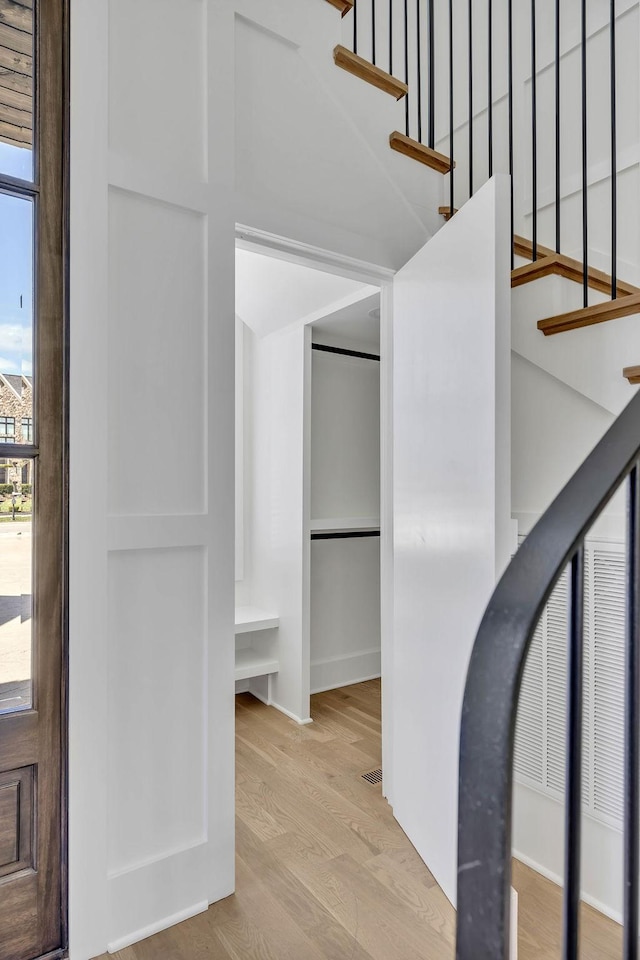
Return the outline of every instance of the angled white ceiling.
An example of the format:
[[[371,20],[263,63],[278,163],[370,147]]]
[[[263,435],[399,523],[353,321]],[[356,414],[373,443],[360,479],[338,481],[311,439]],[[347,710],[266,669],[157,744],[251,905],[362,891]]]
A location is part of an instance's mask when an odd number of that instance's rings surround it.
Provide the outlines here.
[[[259,336],[264,336],[297,322],[302,322],[316,316],[322,311],[333,312],[346,300],[359,298],[373,292],[374,288],[357,281],[350,280],[286,261],[244,250],[236,249],[236,314]]]
[[[320,3],[309,8],[312,20],[300,45],[238,17],[236,28],[235,129],[236,221],[385,266],[399,267],[428,239],[429,231],[423,221],[423,211],[409,201],[400,183],[405,178],[419,178],[423,187],[419,199],[432,210],[436,220],[443,178],[430,180],[431,171],[393,153],[388,146],[389,132],[403,119],[402,105],[335,67],[330,52],[340,37],[340,19]],[[366,107],[376,129],[363,132],[353,118]],[[334,27],[326,36],[321,28],[325,20]],[[388,164],[404,160],[392,174]],[[393,107],[399,116],[387,116]]]

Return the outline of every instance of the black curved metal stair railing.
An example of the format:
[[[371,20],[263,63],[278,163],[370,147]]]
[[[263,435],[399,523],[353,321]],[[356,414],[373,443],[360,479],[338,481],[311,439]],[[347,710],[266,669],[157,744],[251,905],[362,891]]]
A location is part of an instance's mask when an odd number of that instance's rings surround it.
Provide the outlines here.
[[[509,923],[511,868],[511,807],[515,724],[520,686],[527,652],[544,606],[566,566],[570,563],[565,818],[565,864],[563,902],[563,960],[578,958],[581,830],[581,756],[584,598],[583,593],[584,538],[622,483],[628,484],[627,529],[624,742],[624,855],[623,960],[634,960],[638,957],[640,717],[640,390],[527,537],[499,582],[480,625],[469,666],[463,704],[460,747],[459,795],[457,960],[507,960],[509,953]]]

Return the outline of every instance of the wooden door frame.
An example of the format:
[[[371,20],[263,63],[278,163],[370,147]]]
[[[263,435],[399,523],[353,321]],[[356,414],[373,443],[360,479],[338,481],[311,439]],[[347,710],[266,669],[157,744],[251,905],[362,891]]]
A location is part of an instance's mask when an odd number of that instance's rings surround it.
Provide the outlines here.
[[[2,192],[30,201],[33,211],[33,414],[34,434],[22,455],[34,460],[34,503],[32,543],[33,610],[32,649],[32,700],[29,712],[37,714],[39,757],[51,755],[55,773],[46,776],[44,792],[38,791],[38,805],[45,803],[45,815],[39,816],[36,807],[36,843],[51,851],[51,861],[43,865],[55,873],[54,893],[57,911],[41,929],[41,946],[58,944],[38,960],[56,960],[68,956],[68,565],[69,455],[68,446],[69,384],[68,339],[69,328],[69,0],[36,0],[32,25],[33,47],[33,103],[32,170],[29,180],[3,175]],[[28,717],[18,712],[3,719],[9,741],[20,724],[29,723]],[[45,897],[51,874],[39,863],[38,900]],[[53,644],[41,643],[50,624]],[[41,686],[38,681],[44,675],[51,679],[52,688]]]
[[[63,956],[68,958],[69,944],[69,696],[69,487],[70,465],[69,441],[70,425],[70,198],[70,8],[71,0],[62,0],[61,49],[62,63],[62,124],[63,128],[62,159],[62,327],[61,331],[63,364],[62,375],[62,482],[63,486],[62,509],[62,590],[61,739],[62,747],[61,770],[61,928]]]

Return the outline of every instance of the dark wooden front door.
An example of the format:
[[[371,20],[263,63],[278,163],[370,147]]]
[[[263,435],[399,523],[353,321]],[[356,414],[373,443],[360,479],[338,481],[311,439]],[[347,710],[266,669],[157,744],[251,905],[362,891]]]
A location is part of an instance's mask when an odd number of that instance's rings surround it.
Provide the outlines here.
[[[65,385],[65,129],[65,0],[0,0],[0,462],[5,483],[0,486],[0,960],[64,957],[66,945],[65,800],[66,721],[65,716],[65,526],[66,522]]]

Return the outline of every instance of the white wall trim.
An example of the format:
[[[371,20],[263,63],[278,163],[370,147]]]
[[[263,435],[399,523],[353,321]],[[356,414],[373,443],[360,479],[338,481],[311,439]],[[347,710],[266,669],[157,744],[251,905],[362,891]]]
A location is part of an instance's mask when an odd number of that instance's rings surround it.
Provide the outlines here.
[[[311,266],[329,273],[347,278],[377,285],[392,281],[395,271],[387,268],[318,247],[287,238],[242,224],[236,224],[236,247],[264,255],[268,251],[272,257],[305,266]]]
[[[381,677],[381,652],[378,648],[348,654],[335,656],[316,660],[311,662],[311,694],[317,693],[346,686],[376,678]]]
[[[196,514],[140,516],[112,515],[108,517],[107,525],[108,548],[109,552],[144,549],[154,549],[199,546],[207,545],[206,523],[207,515]]]
[[[188,852],[199,847],[206,845],[207,840],[206,836],[202,836],[191,842],[179,845],[153,856],[137,860],[123,867],[109,871],[108,876],[109,880],[113,880],[145,868]]]
[[[159,921],[142,928],[108,944],[107,948],[108,954],[113,954],[129,946],[164,930],[176,924],[189,919],[208,910],[209,905],[206,901],[202,901],[166,917]]]
[[[311,689],[311,694],[318,694],[332,690],[345,688],[349,686],[354,685],[376,679],[380,679],[381,676],[380,671],[369,676],[361,676],[354,679],[342,682],[337,685],[333,683],[326,686]]]
[[[312,718],[301,719],[293,713],[277,703],[270,698],[263,695],[253,687],[248,691],[265,705],[273,707],[295,722],[299,725],[307,725],[313,722]]]
[[[297,716],[292,712],[283,707],[274,701],[268,704],[278,710],[290,719],[294,721],[299,725],[307,725],[312,723],[313,719],[310,717],[303,719]]]
[[[168,179],[160,170],[147,167],[141,168],[128,158],[126,159],[110,151],[108,165],[110,187],[206,216],[208,212],[208,188],[206,184],[184,178],[180,180]]]
[[[548,869],[533,859],[514,849],[512,852],[513,857],[558,886],[563,888],[563,880],[559,875]],[[616,922],[622,924],[622,915],[594,897],[581,892],[581,900]]]

